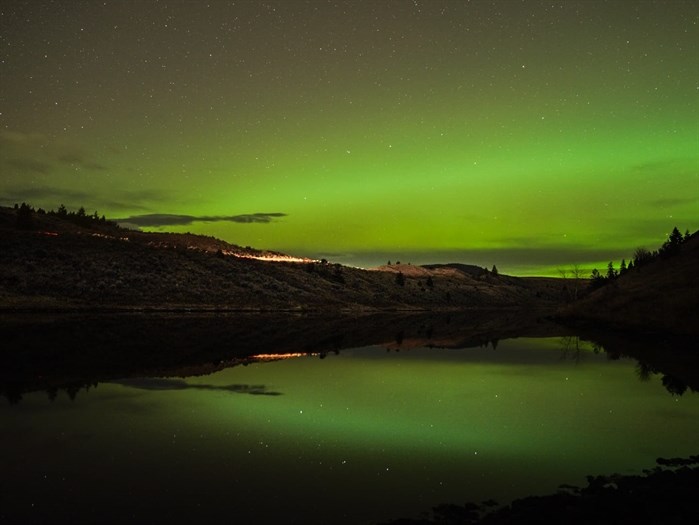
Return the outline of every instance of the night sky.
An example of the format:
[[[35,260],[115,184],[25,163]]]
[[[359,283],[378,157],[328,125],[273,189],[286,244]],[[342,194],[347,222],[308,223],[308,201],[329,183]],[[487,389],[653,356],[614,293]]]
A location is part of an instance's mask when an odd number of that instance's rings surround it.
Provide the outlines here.
[[[503,273],[555,273],[556,268],[579,263],[585,268],[632,255],[636,247],[658,248],[673,227],[699,229],[699,4],[693,1],[371,1],[192,2],[184,1],[7,1],[0,8],[0,205],[26,201],[45,208],[82,207],[145,229],[203,233],[238,244],[366,266],[394,261],[496,264]]]

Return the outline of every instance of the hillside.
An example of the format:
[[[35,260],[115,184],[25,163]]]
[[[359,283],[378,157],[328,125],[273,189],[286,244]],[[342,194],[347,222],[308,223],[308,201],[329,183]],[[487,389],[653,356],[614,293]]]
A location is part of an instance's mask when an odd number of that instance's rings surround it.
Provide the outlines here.
[[[574,322],[602,328],[611,328],[644,332],[671,332],[679,334],[699,335],[699,232],[696,232],[680,245],[677,253],[666,257],[659,256],[645,265],[637,267],[591,293],[576,303],[565,307],[560,312],[559,317],[566,322]]]
[[[87,218],[80,225],[55,215],[32,213],[27,225],[18,226],[16,209],[0,208],[0,309],[10,310],[27,309],[145,309],[302,310],[427,309],[498,308],[552,308],[567,297],[565,283],[558,279],[520,278],[492,274],[484,270],[480,275],[455,267],[424,268],[393,264],[390,269],[364,270],[236,246],[214,238],[189,234],[146,233],[121,229],[111,223]]]

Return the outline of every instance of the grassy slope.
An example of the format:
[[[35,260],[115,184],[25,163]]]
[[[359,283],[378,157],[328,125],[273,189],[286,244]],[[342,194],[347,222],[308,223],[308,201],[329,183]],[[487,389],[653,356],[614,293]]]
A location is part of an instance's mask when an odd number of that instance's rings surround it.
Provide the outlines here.
[[[243,248],[204,236],[131,232],[100,224],[97,230],[81,228],[53,217],[35,217],[34,230],[15,229],[14,210],[0,209],[0,308],[174,308],[267,309],[431,309],[483,307],[550,307],[565,298],[564,283],[554,279],[523,279],[507,276],[475,275],[457,270],[419,270],[408,265],[394,266],[391,271],[369,271],[329,264],[274,263],[240,258],[232,255],[216,256],[218,250],[245,255],[260,255],[259,251]],[[396,271],[403,271],[406,276],[404,287],[396,284]],[[428,285],[427,276],[432,276],[433,287]],[[46,230],[59,235],[45,235]]]
[[[611,283],[597,290],[577,303],[565,308],[560,314],[564,319],[577,320],[618,328],[646,331],[669,331],[680,334],[699,335],[699,236],[696,232],[689,240],[682,245],[680,253],[669,258],[658,258],[647,265],[632,270]]]

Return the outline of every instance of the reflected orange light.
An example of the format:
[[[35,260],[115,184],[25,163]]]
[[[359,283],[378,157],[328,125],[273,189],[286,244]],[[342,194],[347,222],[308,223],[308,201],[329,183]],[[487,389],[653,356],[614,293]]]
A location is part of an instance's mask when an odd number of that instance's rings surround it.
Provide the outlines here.
[[[251,356],[250,355],[250,359],[262,361],[268,361],[289,359],[310,356],[316,356],[320,354],[316,353],[304,353],[298,352],[296,353],[274,354],[259,354]]]

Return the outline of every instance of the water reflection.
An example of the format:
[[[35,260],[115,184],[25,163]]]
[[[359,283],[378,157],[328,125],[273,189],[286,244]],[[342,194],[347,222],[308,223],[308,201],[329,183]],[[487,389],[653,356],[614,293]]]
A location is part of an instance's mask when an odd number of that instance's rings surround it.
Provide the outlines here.
[[[696,502],[699,490],[699,455],[686,458],[656,459],[657,466],[650,470],[644,470],[643,475],[587,475],[587,486],[581,487],[565,484],[561,485],[557,493],[544,496],[522,498],[500,508],[494,500],[481,503],[443,504],[434,507],[417,519],[403,518],[388,521],[381,525],[510,525],[578,523],[593,524],[686,524],[699,522],[699,506]]]
[[[606,355],[610,361],[629,355],[637,360],[636,374],[640,381],[659,374],[667,391],[676,396],[699,389],[699,355],[691,351],[698,341],[665,336],[634,338],[611,333],[570,333],[566,327],[515,312],[461,312],[456,313],[403,316],[371,315],[359,317],[268,316],[262,315],[144,316],[50,317],[38,319],[24,317],[0,319],[0,328],[7,342],[0,371],[0,394],[12,404],[20,402],[25,392],[44,390],[52,401],[63,390],[72,399],[100,382],[126,378],[188,376],[209,374],[221,370],[258,361],[313,354],[323,358],[350,348],[377,345],[396,352],[419,348],[463,349],[489,347],[497,351],[499,341],[511,337],[559,337],[562,357],[579,363],[589,352]]]
[[[659,456],[694,454],[699,430],[699,397],[669,397],[654,367],[647,366],[647,382],[638,381],[635,362],[609,350],[615,343],[595,345],[542,325],[529,330],[546,336],[513,338],[480,326],[467,329],[454,323],[418,318],[388,322],[370,336],[348,323],[341,339],[307,333],[304,351],[298,333],[281,360],[240,328],[233,331],[250,342],[247,355],[226,348],[218,355],[208,341],[198,355],[179,347],[159,365],[127,348],[135,363],[125,363],[110,377],[109,366],[99,366],[98,353],[85,352],[81,372],[101,374],[98,387],[73,395],[88,383],[71,383],[72,402],[53,385],[42,385],[34,375],[25,375],[20,405],[0,405],[0,447],[4,480],[0,521],[11,523],[101,522],[159,522],[186,523],[227,519],[248,523],[373,523],[404,515],[413,516],[439,503],[496,500],[503,503],[529,494],[555,491],[560,483],[581,486],[589,473],[638,471]],[[67,369],[47,375],[52,382],[75,372]],[[31,393],[29,386],[50,392],[54,402],[48,402],[43,392]],[[368,341],[377,345],[344,346],[346,341]],[[153,343],[156,353],[168,355],[168,347]],[[98,339],[100,349],[117,353]],[[135,377],[144,372],[155,372],[151,378]],[[455,508],[446,506],[440,509],[447,515]],[[399,346],[395,333],[404,332]]]
[[[280,392],[268,391],[266,385],[247,385],[235,384],[227,385],[191,384],[182,379],[156,378],[137,378],[133,379],[124,379],[117,381],[111,381],[111,383],[138,389],[145,390],[163,391],[168,390],[187,390],[189,389],[209,391],[219,391],[253,395],[258,395],[275,396],[282,395]]]

